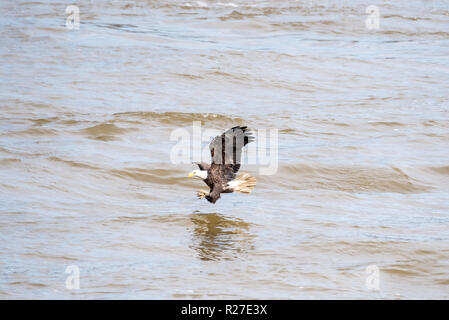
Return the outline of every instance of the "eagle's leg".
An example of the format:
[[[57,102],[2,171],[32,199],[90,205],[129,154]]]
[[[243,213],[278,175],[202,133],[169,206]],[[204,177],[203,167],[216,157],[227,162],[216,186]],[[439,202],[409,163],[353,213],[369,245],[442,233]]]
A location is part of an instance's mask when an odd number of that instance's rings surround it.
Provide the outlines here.
[[[222,188],[213,188],[213,190],[207,195],[205,197],[209,202],[214,203],[220,198],[220,193],[222,192]]]
[[[209,192],[204,190],[201,190],[197,191],[197,196],[201,199],[208,195],[209,193]]]

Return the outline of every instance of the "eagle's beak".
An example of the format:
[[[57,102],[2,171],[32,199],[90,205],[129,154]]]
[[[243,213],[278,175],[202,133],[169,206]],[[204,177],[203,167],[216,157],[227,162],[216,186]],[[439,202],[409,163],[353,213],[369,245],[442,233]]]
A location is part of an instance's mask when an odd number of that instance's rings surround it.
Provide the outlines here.
[[[194,173],[192,172],[191,171],[188,175],[189,178],[194,176]]]

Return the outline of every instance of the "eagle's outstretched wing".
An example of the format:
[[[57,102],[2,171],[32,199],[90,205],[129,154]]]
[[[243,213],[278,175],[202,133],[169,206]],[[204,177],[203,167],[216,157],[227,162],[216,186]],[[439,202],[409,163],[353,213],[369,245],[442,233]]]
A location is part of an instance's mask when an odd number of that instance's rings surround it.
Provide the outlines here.
[[[202,162],[194,162],[192,163],[198,165],[198,166],[200,170],[204,170],[206,171],[210,169],[210,164],[209,164]]]
[[[227,180],[231,180],[235,178],[235,173],[237,173],[240,168],[242,149],[246,144],[255,140],[255,139],[250,130],[245,126],[236,126],[226,131],[221,135],[214,138],[210,144],[209,149],[210,147],[212,161],[212,165],[220,165]]]

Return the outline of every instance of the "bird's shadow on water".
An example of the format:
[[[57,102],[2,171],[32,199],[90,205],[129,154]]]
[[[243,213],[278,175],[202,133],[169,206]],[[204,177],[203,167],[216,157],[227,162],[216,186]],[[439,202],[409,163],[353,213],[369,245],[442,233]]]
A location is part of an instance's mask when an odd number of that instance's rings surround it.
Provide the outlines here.
[[[208,261],[231,260],[241,258],[250,250],[253,248],[253,240],[254,236],[250,232],[250,224],[239,218],[232,217],[228,217],[218,213],[199,213],[195,212],[189,216],[192,223],[192,234],[193,240],[191,246],[198,254],[199,259]]]

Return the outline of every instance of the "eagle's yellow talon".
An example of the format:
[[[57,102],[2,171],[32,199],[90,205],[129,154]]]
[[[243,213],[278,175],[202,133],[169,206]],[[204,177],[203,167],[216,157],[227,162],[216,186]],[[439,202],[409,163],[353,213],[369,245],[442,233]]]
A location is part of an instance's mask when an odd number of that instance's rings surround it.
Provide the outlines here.
[[[205,197],[208,193],[208,192],[203,190],[199,190],[197,193],[197,196],[201,199]]]

